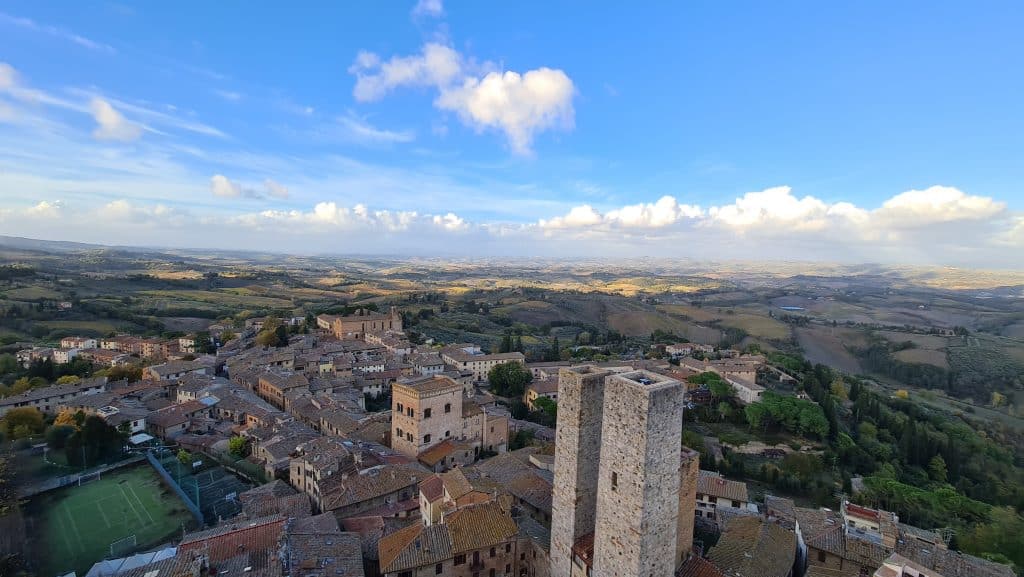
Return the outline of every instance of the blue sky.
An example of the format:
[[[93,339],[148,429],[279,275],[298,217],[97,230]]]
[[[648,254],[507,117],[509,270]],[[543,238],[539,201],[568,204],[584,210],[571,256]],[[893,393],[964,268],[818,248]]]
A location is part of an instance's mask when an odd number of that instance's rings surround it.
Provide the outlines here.
[[[425,1],[329,3],[271,7],[232,3],[2,2],[0,11],[0,233],[119,244],[270,249],[283,251],[492,255],[513,254],[790,258],[1020,267],[1024,238],[1024,77],[1019,72],[1024,53],[1024,4],[917,2],[498,3]]]

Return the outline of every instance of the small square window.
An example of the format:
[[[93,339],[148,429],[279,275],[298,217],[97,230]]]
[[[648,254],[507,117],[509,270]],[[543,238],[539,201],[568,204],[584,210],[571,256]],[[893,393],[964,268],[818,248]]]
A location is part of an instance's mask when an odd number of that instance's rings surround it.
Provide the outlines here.
[[[443,570],[443,563],[437,563],[435,567],[435,574],[439,575],[442,574]]]
[[[611,485],[613,490],[617,490],[618,485],[618,481],[617,472],[612,471],[611,476]]]

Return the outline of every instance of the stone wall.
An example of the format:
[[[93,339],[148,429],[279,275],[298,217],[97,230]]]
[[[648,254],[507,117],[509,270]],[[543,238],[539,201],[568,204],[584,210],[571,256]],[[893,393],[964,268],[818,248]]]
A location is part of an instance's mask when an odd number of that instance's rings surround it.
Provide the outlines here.
[[[551,576],[556,577],[570,577],[572,562],[572,548],[577,538],[594,531],[597,503],[597,488],[603,408],[604,378],[608,373],[590,366],[562,368],[559,373],[559,413],[556,430],[556,448],[554,470],[553,505],[551,543]]]
[[[674,573],[678,542],[678,508],[664,505],[677,503],[679,498],[680,443],[683,411],[683,387],[678,381],[644,371],[637,371],[608,377],[605,382],[603,419],[594,550],[594,574],[623,576],[670,575]]]

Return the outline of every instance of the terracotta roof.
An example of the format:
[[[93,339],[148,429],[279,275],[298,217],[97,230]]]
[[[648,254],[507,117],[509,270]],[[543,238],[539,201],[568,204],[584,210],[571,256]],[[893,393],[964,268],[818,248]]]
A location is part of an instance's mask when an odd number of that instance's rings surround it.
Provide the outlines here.
[[[676,577],[723,577],[723,573],[709,561],[699,556],[691,556],[680,566],[676,573]]]
[[[441,478],[437,475],[432,475],[419,484],[419,492],[430,502],[434,502],[443,498],[444,494],[444,484]]]
[[[206,531],[186,535],[178,548],[178,552],[201,551],[206,555],[211,563],[219,563],[243,554],[249,554],[267,551],[276,551],[280,539],[284,531],[286,521],[281,515],[239,523],[232,523]]]
[[[724,574],[730,576],[787,577],[792,570],[796,555],[797,542],[795,533],[777,525],[765,521],[758,517],[737,517],[729,523],[715,547],[711,549],[708,558]]]
[[[701,470],[699,474],[697,488],[697,493],[746,503],[749,499],[746,483],[727,479],[714,472]]]
[[[308,533],[297,530],[290,532],[288,541],[287,574],[308,577],[362,577],[364,573],[360,537],[353,533],[344,533],[337,531],[337,525],[335,521],[335,530],[331,532],[323,532],[317,531]],[[329,515],[333,520],[333,515]]]
[[[546,394],[557,393],[558,389],[558,377],[550,377],[550,378],[534,381],[527,387],[532,390],[533,390],[539,394]]]
[[[472,449],[470,445],[456,441],[452,439],[445,439],[445,440],[431,447],[420,453],[417,457],[418,461],[429,467],[433,467],[439,463],[441,463],[449,456],[458,451],[471,451]]]
[[[451,531],[452,548],[454,553],[465,552],[488,547],[513,539],[518,534],[518,528],[515,522],[501,506],[497,501],[483,503],[462,508],[447,516],[444,523]]]
[[[407,487],[414,487],[427,474],[417,469],[403,465],[384,465],[349,475],[334,475],[321,482],[321,490],[325,503],[325,510],[333,510],[399,491]]]
[[[431,375],[433,376],[419,378],[405,382],[396,382],[393,387],[404,388],[416,393],[436,393],[451,389],[461,392],[462,386],[449,377],[438,375]]]
[[[472,491],[472,486],[466,478],[461,469],[456,468],[438,475],[443,480],[444,488],[452,499],[457,499]]]
[[[381,573],[390,573],[436,563],[453,557],[451,537],[447,526],[442,524],[427,527],[417,523],[381,538],[378,545],[378,555]]]
[[[444,523],[427,526],[418,523],[402,529],[380,539],[378,553],[382,573],[390,573],[433,564],[449,559],[458,554],[494,546],[514,539],[518,533],[518,526],[497,501],[485,503],[460,509],[446,516]]]

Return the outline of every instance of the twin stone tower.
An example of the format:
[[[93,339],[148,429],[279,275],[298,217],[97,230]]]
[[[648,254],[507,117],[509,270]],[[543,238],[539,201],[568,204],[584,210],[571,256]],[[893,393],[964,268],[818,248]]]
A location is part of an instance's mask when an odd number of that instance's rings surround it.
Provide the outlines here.
[[[663,375],[641,370],[615,374],[592,366],[564,368],[560,370],[551,539],[551,577],[670,577],[692,549],[696,482],[700,464],[696,452],[680,447],[684,402],[684,384]]]

